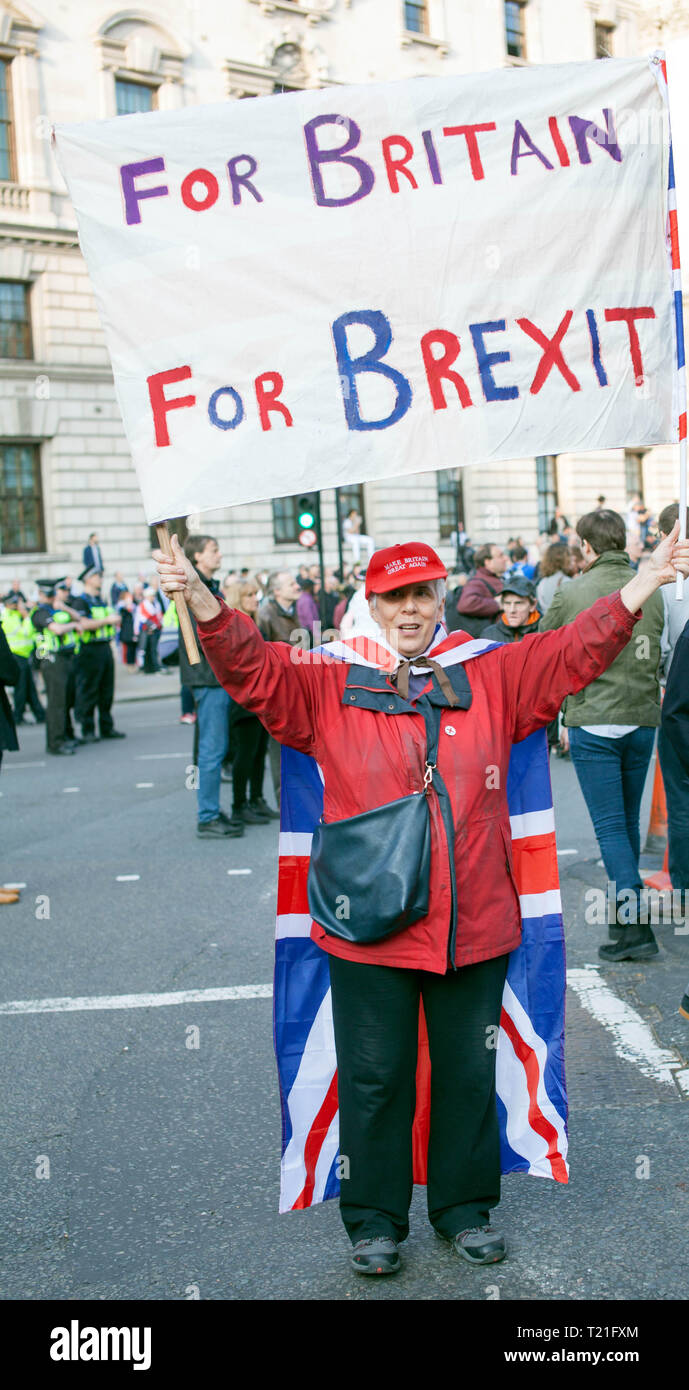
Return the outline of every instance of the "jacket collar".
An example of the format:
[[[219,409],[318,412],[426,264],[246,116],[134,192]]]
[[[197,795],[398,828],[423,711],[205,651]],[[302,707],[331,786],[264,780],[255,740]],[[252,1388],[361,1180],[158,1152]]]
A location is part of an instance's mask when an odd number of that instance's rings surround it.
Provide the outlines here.
[[[601,554],[597,558],[584,572],[586,574],[592,572],[596,567],[604,564],[608,565],[612,564],[626,567],[630,567],[631,563],[629,555],[626,551],[621,552],[617,551],[608,551]]]

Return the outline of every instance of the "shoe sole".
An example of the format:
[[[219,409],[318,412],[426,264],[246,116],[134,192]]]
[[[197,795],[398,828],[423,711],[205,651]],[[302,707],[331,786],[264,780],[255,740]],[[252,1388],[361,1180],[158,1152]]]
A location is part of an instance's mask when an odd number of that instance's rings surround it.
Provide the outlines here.
[[[456,1255],[472,1265],[486,1265],[499,1262],[506,1258],[507,1250],[505,1249],[497,1253],[478,1258],[472,1256],[465,1250],[458,1247],[454,1243],[452,1247]]]
[[[610,953],[602,954],[599,950],[599,958],[604,961],[612,961],[616,963],[627,960],[633,961],[649,959],[659,955],[659,949],[657,945],[648,944],[626,950],[622,949],[614,954]]]
[[[683,1016],[685,1019],[689,1020],[689,1011],[685,1010],[681,1005],[678,1009],[679,1014]]]
[[[376,1267],[372,1266],[365,1267],[356,1263],[353,1259],[351,1262],[351,1267],[357,1274],[365,1276],[381,1276],[390,1275],[398,1272],[401,1267],[401,1261],[398,1256],[396,1263],[386,1262],[385,1266],[381,1265]]]

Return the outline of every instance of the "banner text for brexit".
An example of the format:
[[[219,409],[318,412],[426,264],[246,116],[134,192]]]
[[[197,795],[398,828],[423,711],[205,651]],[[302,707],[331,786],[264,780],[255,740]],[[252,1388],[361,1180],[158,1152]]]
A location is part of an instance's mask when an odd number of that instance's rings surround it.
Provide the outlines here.
[[[355,431],[388,429],[402,419],[413,403],[413,384],[394,362],[394,325],[382,309],[366,308],[340,314],[330,326],[347,427]],[[516,399],[521,392],[509,379],[510,344],[519,352],[525,341],[503,318],[468,324],[468,341],[474,356],[473,383],[457,365],[463,344],[456,332],[446,327],[431,328],[420,338],[419,349],[432,409],[471,408],[477,395],[490,403]],[[442,127],[442,139],[463,139],[469,175],[476,182],[486,178],[481,144],[499,135],[505,146],[505,169],[515,178],[525,158],[537,159],[545,171],[569,167],[573,160],[584,166],[592,163],[592,147],[601,149],[617,164],[623,160],[611,107],[603,107],[601,125],[579,116],[549,117],[537,140],[522,121],[516,118],[507,138],[494,121]],[[200,404],[195,393],[167,395],[167,388],[193,380],[193,365],[186,362],[152,374],[147,381],[157,447],[167,447],[171,441],[167,414],[178,409],[204,408],[211,427],[234,431],[254,410],[264,431],[270,430],[275,416],[288,428],[295,424],[288,386],[279,370],[266,370],[247,383],[221,384]],[[303,128],[307,165],[315,204],[324,208],[346,207],[371,195],[376,185],[376,169],[357,152],[363,134],[357,122],[342,114],[324,114],[309,120]],[[183,177],[176,196],[168,182],[148,183],[148,179],[166,174],[163,156],[119,166],[124,216],[129,227],[142,224],[145,200],[178,196],[191,213],[204,213],[220,202],[220,180],[210,168],[195,168]],[[424,128],[415,144],[404,134],[392,134],[380,140],[385,186],[393,196],[403,188],[419,189],[419,178],[439,186],[444,180],[438,133]],[[582,309],[590,351],[589,369],[600,387],[611,386],[601,344],[601,325],[618,325],[608,333],[626,332],[636,386],[643,385],[643,352],[637,322],[656,316],[652,305],[624,305]],[[564,340],[575,312],[568,307],[555,328],[519,316],[514,324],[538,350],[529,392],[538,395],[554,368],[573,392],[581,389],[581,381],[567,361]],[[249,153],[229,157],[225,166],[228,198],[236,208],[245,199],[264,202],[258,159]],[[364,417],[357,388],[363,374],[375,374],[390,383],[390,410],[380,417]],[[351,170],[352,191],[336,196],[326,186],[327,170]],[[352,354],[348,332],[355,324],[369,330],[372,342],[364,353]],[[333,134],[345,136],[334,146],[326,142]],[[561,131],[569,125],[569,148]]]
[[[473,360],[469,365],[474,379],[469,385],[469,371],[456,369],[462,345],[458,334],[445,328],[431,329],[420,338],[419,350],[433,411],[451,408],[462,410],[472,407],[478,398],[492,404],[519,398],[519,387],[508,379],[512,354],[503,339],[519,349],[528,345],[514,333],[517,327],[531,345],[534,370],[528,393],[537,396],[555,370],[573,393],[582,390],[581,381],[566,360],[564,340],[575,311],[567,308],[554,332],[546,331],[526,317],[519,317],[509,329],[505,319],[468,324]],[[389,358],[394,340],[392,324],[382,310],[362,310],[343,313],[330,325],[347,427],[354,431],[384,430],[398,423],[411,407],[414,393],[410,379]],[[147,383],[157,447],[168,447],[171,442],[168,413],[182,409],[204,409],[210,425],[220,430],[234,430],[243,423],[248,410],[256,410],[262,431],[271,430],[273,415],[288,428],[295,424],[287,385],[280,372],[271,369],[256,376],[249,388],[251,404],[245,386],[242,395],[233,384],[218,385],[207,401],[199,401],[196,394],[167,395],[167,388],[185,382],[193,384],[193,366],[185,364],[148,376]],[[644,386],[644,362],[638,322],[655,318],[655,309],[648,304],[584,310],[591,358],[585,369],[599,387],[616,387],[607,370],[601,341],[603,324],[608,335],[626,334],[636,387]],[[360,406],[359,382],[367,374],[379,375],[389,381],[392,406],[386,416],[365,419]],[[372,343],[366,353],[351,354],[347,329],[360,326],[371,331]],[[491,343],[504,342],[497,350],[491,350]]]

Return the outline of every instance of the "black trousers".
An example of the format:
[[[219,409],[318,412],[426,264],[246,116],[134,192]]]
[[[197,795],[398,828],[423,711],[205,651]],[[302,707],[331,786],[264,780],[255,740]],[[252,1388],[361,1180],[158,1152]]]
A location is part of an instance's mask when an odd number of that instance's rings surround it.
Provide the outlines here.
[[[498,1024],[508,956],[502,956],[440,975],[428,972],[359,963],[329,957],[338,1076],[341,1161],[341,1215],[352,1242],[382,1234],[400,1242],[408,1236],[408,1214],[412,1193],[412,1129],[415,1101],[419,1000],[423,999],[431,1058],[431,1105],[427,1195],[429,1219],[439,1234],[451,1239],[460,1231],[489,1222],[489,1212],[500,1200],[500,1158],[495,1086],[495,1028]]]
[[[73,653],[57,653],[52,661],[45,659],[41,664],[47,698],[46,731],[46,747],[49,752],[56,752],[66,740],[71,740],[74,736],[71,714],[75,699],[75,689],[74,658]]]
[[[99,731],[101,736],[109,734],[114,727],[111,711],[114,694],[114,664],[110,642],[90,642],[81,648],[77,657],[76,678],[76,697],[75,714],[84,734],[93,734],[95,730],[95,709],[99,714]]]
[[[257,717],[252,715],[232,720],[232,708],[230,714],[230,726],[232,757],[233,795],[233,809],[237,810],[245,804],[247,799],[247,784],[249,788],[249,801],[253,802],[262,796],[263,792],[264,769],[268,735],[265,728]]]
[[[14,717],[16,722],[20,722],[23,717],[27,702],[38,723],[45,720],[46,714],[35,685],[30,658],[15,654],[15,659],[19,668],[19,677],[14,687]]]
[[[658,750],[666,796],[668,820],[668,867],[673,890],[689,890],[689,779],[671,743],[661,726],[658,737]]]

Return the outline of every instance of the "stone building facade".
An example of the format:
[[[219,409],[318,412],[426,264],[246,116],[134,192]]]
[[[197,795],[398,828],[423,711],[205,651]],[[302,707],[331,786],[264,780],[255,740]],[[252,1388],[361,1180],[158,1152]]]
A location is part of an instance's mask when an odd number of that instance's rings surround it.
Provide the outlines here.
[[[641,54],[689,28],[689,14],[682,5],[662,0],[330,0],[148,0],[143,8],[118,9],[106,0],[45,0],[42,5],[0,0],[0,587],[16,575],[28,584],[40,574],[78,573],[88,532],[97,531],[109,575],[120,569],[131,579],[150,568],[150,537],[115,398],[108,357],[75,228],[75,217],[51,152],[51,122],[101,118],[136,110],[163,109],[337,84],[486,70],[510,64],[556,62]],[[450,534],[460,517],[474,539],[534,538],[558,502],[571,518],[590,508],[601,492],[620,511],[637,489],[655,512],[677,495],[675,448],[523,460],[408,477],[342,494],[341,509],[357,504],[365,513],[365,529],[382,545],[416,534],[451,556]],[[293,566],[305,557],[296,540],[293,502],[251,504],[179,522],[217,534],[227,566]],[[326,562],[337,562],[336,498],[326,490],[321,499]]]

